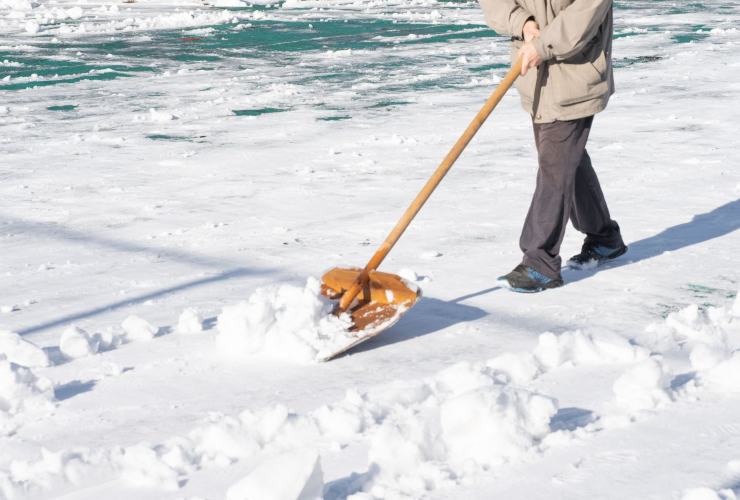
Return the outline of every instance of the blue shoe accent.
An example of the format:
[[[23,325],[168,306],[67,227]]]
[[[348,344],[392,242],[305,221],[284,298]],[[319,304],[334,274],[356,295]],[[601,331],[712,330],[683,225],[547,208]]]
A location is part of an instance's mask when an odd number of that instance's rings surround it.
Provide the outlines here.
[[[612,248],[604,246],[596,246],[591,249],[600,256],[604,258],[609,258],[609,256],[617,252],[621,248],[617,247]]]
[[[528,276],[534,281],[541,284],[546,285],[550,283],[555,280],[540,273],[532,268],[527,266],[526,268]]]
[[[562,286],[563,282],[561,278],[555,279],[549,277],[528,266],[521,264],[511,272],[499,278],[503,286],[513,291],[521,293],[534,293],[543,291],[547,289]]]

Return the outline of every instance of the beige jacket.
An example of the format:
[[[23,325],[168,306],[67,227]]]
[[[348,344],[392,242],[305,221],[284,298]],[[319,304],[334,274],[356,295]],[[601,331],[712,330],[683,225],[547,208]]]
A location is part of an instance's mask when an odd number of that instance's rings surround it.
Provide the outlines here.
[[[615,92],[611,56],[613,25],[611,0],[479,0],[488,25],[502,35],[512,36],[512,63],[522,43],[522,29],[527,19],[532,18],[539,24],[541,33],[534,43],[536,50],[545,63],[540,65],[537,71],[530,70],[525,77],[520,77],[515,84],[520,94],[524,109],[532,115],[536,123],[546,123],[558,120],[570,120],[593,115],[605,109],[610,96]]]

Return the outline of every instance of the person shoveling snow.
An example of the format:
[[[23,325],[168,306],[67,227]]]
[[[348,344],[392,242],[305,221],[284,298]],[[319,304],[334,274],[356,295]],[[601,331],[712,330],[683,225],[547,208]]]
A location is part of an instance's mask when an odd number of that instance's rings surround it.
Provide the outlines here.
[[[586,236],[581,252],[569,259],[568,266],[582,268],[619,257],[627,251],[618,225],[611,217],[597,177],[585,148],[595,114],[605,109],[614,88],[611,54],[613,26],[612,0],[554,2],[547,0],[480,0],[487,24],[498,33],[512,36],[514,60],[522,60],[521,76],[516,84],[524,109],[531,115],[539,163],[536,187],[520,238],[520,247],[524,255],[521,264],[499,279],[506,287],[518,292],[537,292],[562,285],[560,248],[568,220]]]
[[[418,301],[420,291],[412,288],[398,276],[376,272],[379,266],[507,91],[516,82],[524,107],[532,117],[539,162],[537,185],[520,241],[524,257],[520,266],[498,279],[507,287],[518,292],[537,292],[562,285],[560,247],[568,220],[587,236],[581,252],[568,262],[574,267],[582,267],[616,258],[627,251],[618,224],[611,218],[597,177],[585,148],[594,115],[605,108],[614,89],[611,58],[613,24],[612,1],[602,0],[588,3],[583,0],[573,0],[565,7],[554,8],[547,0],[480,0],[487,23],[499,33],[511,35],[514,43],[513,64],[511,69],[455,144],[364,268],[333,269],[322,277],[322,291],[328,298],[336,300],[335,314],[349,313],[358,340],[333,354],[328,359],[341,353],[387,328]]]

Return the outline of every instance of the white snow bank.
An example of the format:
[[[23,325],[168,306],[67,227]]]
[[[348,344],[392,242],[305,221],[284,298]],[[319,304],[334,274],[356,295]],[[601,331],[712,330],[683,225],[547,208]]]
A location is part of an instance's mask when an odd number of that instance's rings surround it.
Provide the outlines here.
[[[710,307],[704,310],[695,304],[688,306],[681,310],[670,314],[663,322],[650,325],[646,330],[649,335],[649,342],[656,351],[664,351],[672,349],[680,349],[691,350],[698,345],[709,346],[726,351],[731,348],[728,337],[729,332],[740,333],[740,315],[735,312],[736,308],[740,309],[737,298],[733,306],[723,307]]]
[[[380,427],[371,440],[369,459],[373,465],[364,489],[372,498],[405,495],[418,498],[426,491],[454,483],[471,474],[513,461],[518,461],[536,450],[540,440],[550,432],[549,422],[557,410],[557,404],[553,399],[524,390],[516,389],[500,379],[500,373],[484,364],[460,363],[442,372],[435,378],[416,387],[410,391],[398,391],[397,398],[385,402],[385,416]]]
[[[617,379],[613,387],[617,405],[628,414],[633,415],[641,411],[657,409],[671,401],[670,384],[670,378],[663,361],[656,357],[652,357],[630,369]]]
[[[296,450],[265,461],[259,465],[243,479],[228,489],[225,500],[315,500],[323,498],[323,474],[321,468],[319,454],[312,450]]]
[[[195,334],[203,332],[203,322],[196,308],[187,308],[180,314],[175,331],[180,334]]]
[[[167,491],[178,491],[190,474],[204,467],[225,467],[241,460],[253,463],[288,452],[313,447],[321,436],[311,416],[293,414],[281,405],[257,411],[246,410],[236,417],[212,416],[210,421],[194,429],[185,436],[174,437],[159,444],[140,443],[132,446],[92,450],[80,447],[52,454],[42,449],[40,459],[33,461],[12,461],[6,471],[0,470],[0,497],[14,498],[32,490],[49,490],[64,481],[78,484],[85,475],[100,479],[120,477],[129,486],[155,488]],[[304,484],[308,493],[315,490],[317,476],[308,474]],[[296,463],[294,473],[300,468]]]
[[[534,355],[544,368],[548,370],[565,365],[574,365],[616,363],[629,363],[647,359],[649,351],[642,347],[632,344],[624,338],[617,335],[602,335],[597,337],[580,331],[571,331],[558,335],[548,332],[541,334]]]
[[[67,475],[71,467],[79,472],[74,477],[81,477],[94,466],[98,477],[117,476],[132,486],[152,487],[170,491],[179,489],[190,474],[204,467],[226,467],[240,461],[260,464],[245,478],[231,487],[228,499],[254,498],[301,499],[320,498],[323,486],[318,455],[311,450],[327,448],[357,440],[370,440],[370,459],[374,466],[354,488],[364,487],[370,497],[387,498],[387,494],[418,493],[457,481],[477,471],[520,459],[538,450],[540,440],[550,432],[549,423],[557,408],[556,402],[550,398],[512,387],[508,372],[483,364],[460,363],[429,379],[381,387],[370,393],[348,392],[343,400],[301,416],[280,405],[257,411],[247,410],[236,416],[212,415],[209,420],[184,436],[175,437],[156,445],[146,443],[106,450],[75,449],[62,453],[53,460],[44,455],[37,462],[13,462],[5,476],[5,487],[0,470],[0,488],[7,496],[34,488],[49,489],[57,481],[74,481]]]
[[[320,282],[311,277],[303,288],[287,285],[257,289],[247,300],[235,305],[226,306],[218,317],[218,334],[216,340],[219,351],[230,358],[257,355],[297,362],[307,362],[319,359],[352,341],[353,337],[347,330],[350,325],[349,318],[338,318],[331,314],[332,304],[320,295]]]
[[[668,316],[664,322],[651,325],[647,328],[652,344],[663,348],[689,352],[689,360],[696,373],[695,383],[717,392],[726,393],[734,393],[740,391],[740,315],[736,314],[739,302],[736,297],[734,304],[723,307],[710,307],[704,310],[695,305],[691,305]]]
[[[53,409],[54,396],[52,383],[47,379],[38,377],[28,368],[19,365],[9,360],[4,356],[0,354],[0,436],[13,432],[18,424],[18,417],[22,417],[26,413],[43,413]]]
[[[30,497],[29,493],[37,494],[42,491],[50,491],[56,486],[67,482],[76,485],[81,485],[91,477],[101,477],[105,474],[110,474],[110,466],[107,454],[101,451],[93,452],[86,449],[76,449],[53,452],[45,448],[40,448],[40,459],[35,461],[26,461],[16,460],[12,461],[7,472],[0,471],[0,494],[9,499]]]
[[[8,360],[16,364],[33,368],[50,366],[49,358],[44,350],[32,343],[24,339],[14,332],[0,330],[0,355],[4,355]]]

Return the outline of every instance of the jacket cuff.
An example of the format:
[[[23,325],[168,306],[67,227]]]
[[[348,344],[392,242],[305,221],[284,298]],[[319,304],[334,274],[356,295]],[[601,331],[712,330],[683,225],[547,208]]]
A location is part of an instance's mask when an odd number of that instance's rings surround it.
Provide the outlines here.
[[[540,36],[536,38],[532,42],[539,56],[542,61],[547,61],[556,57],[553,51],[553,46],[548,42]]]
[[[535,18],[528,11],[523,8],[520,8],[511,16],[510,21],[510,25],[512,36],[517,37],[523,37],[523,28],[525,24],[530,18]]]

